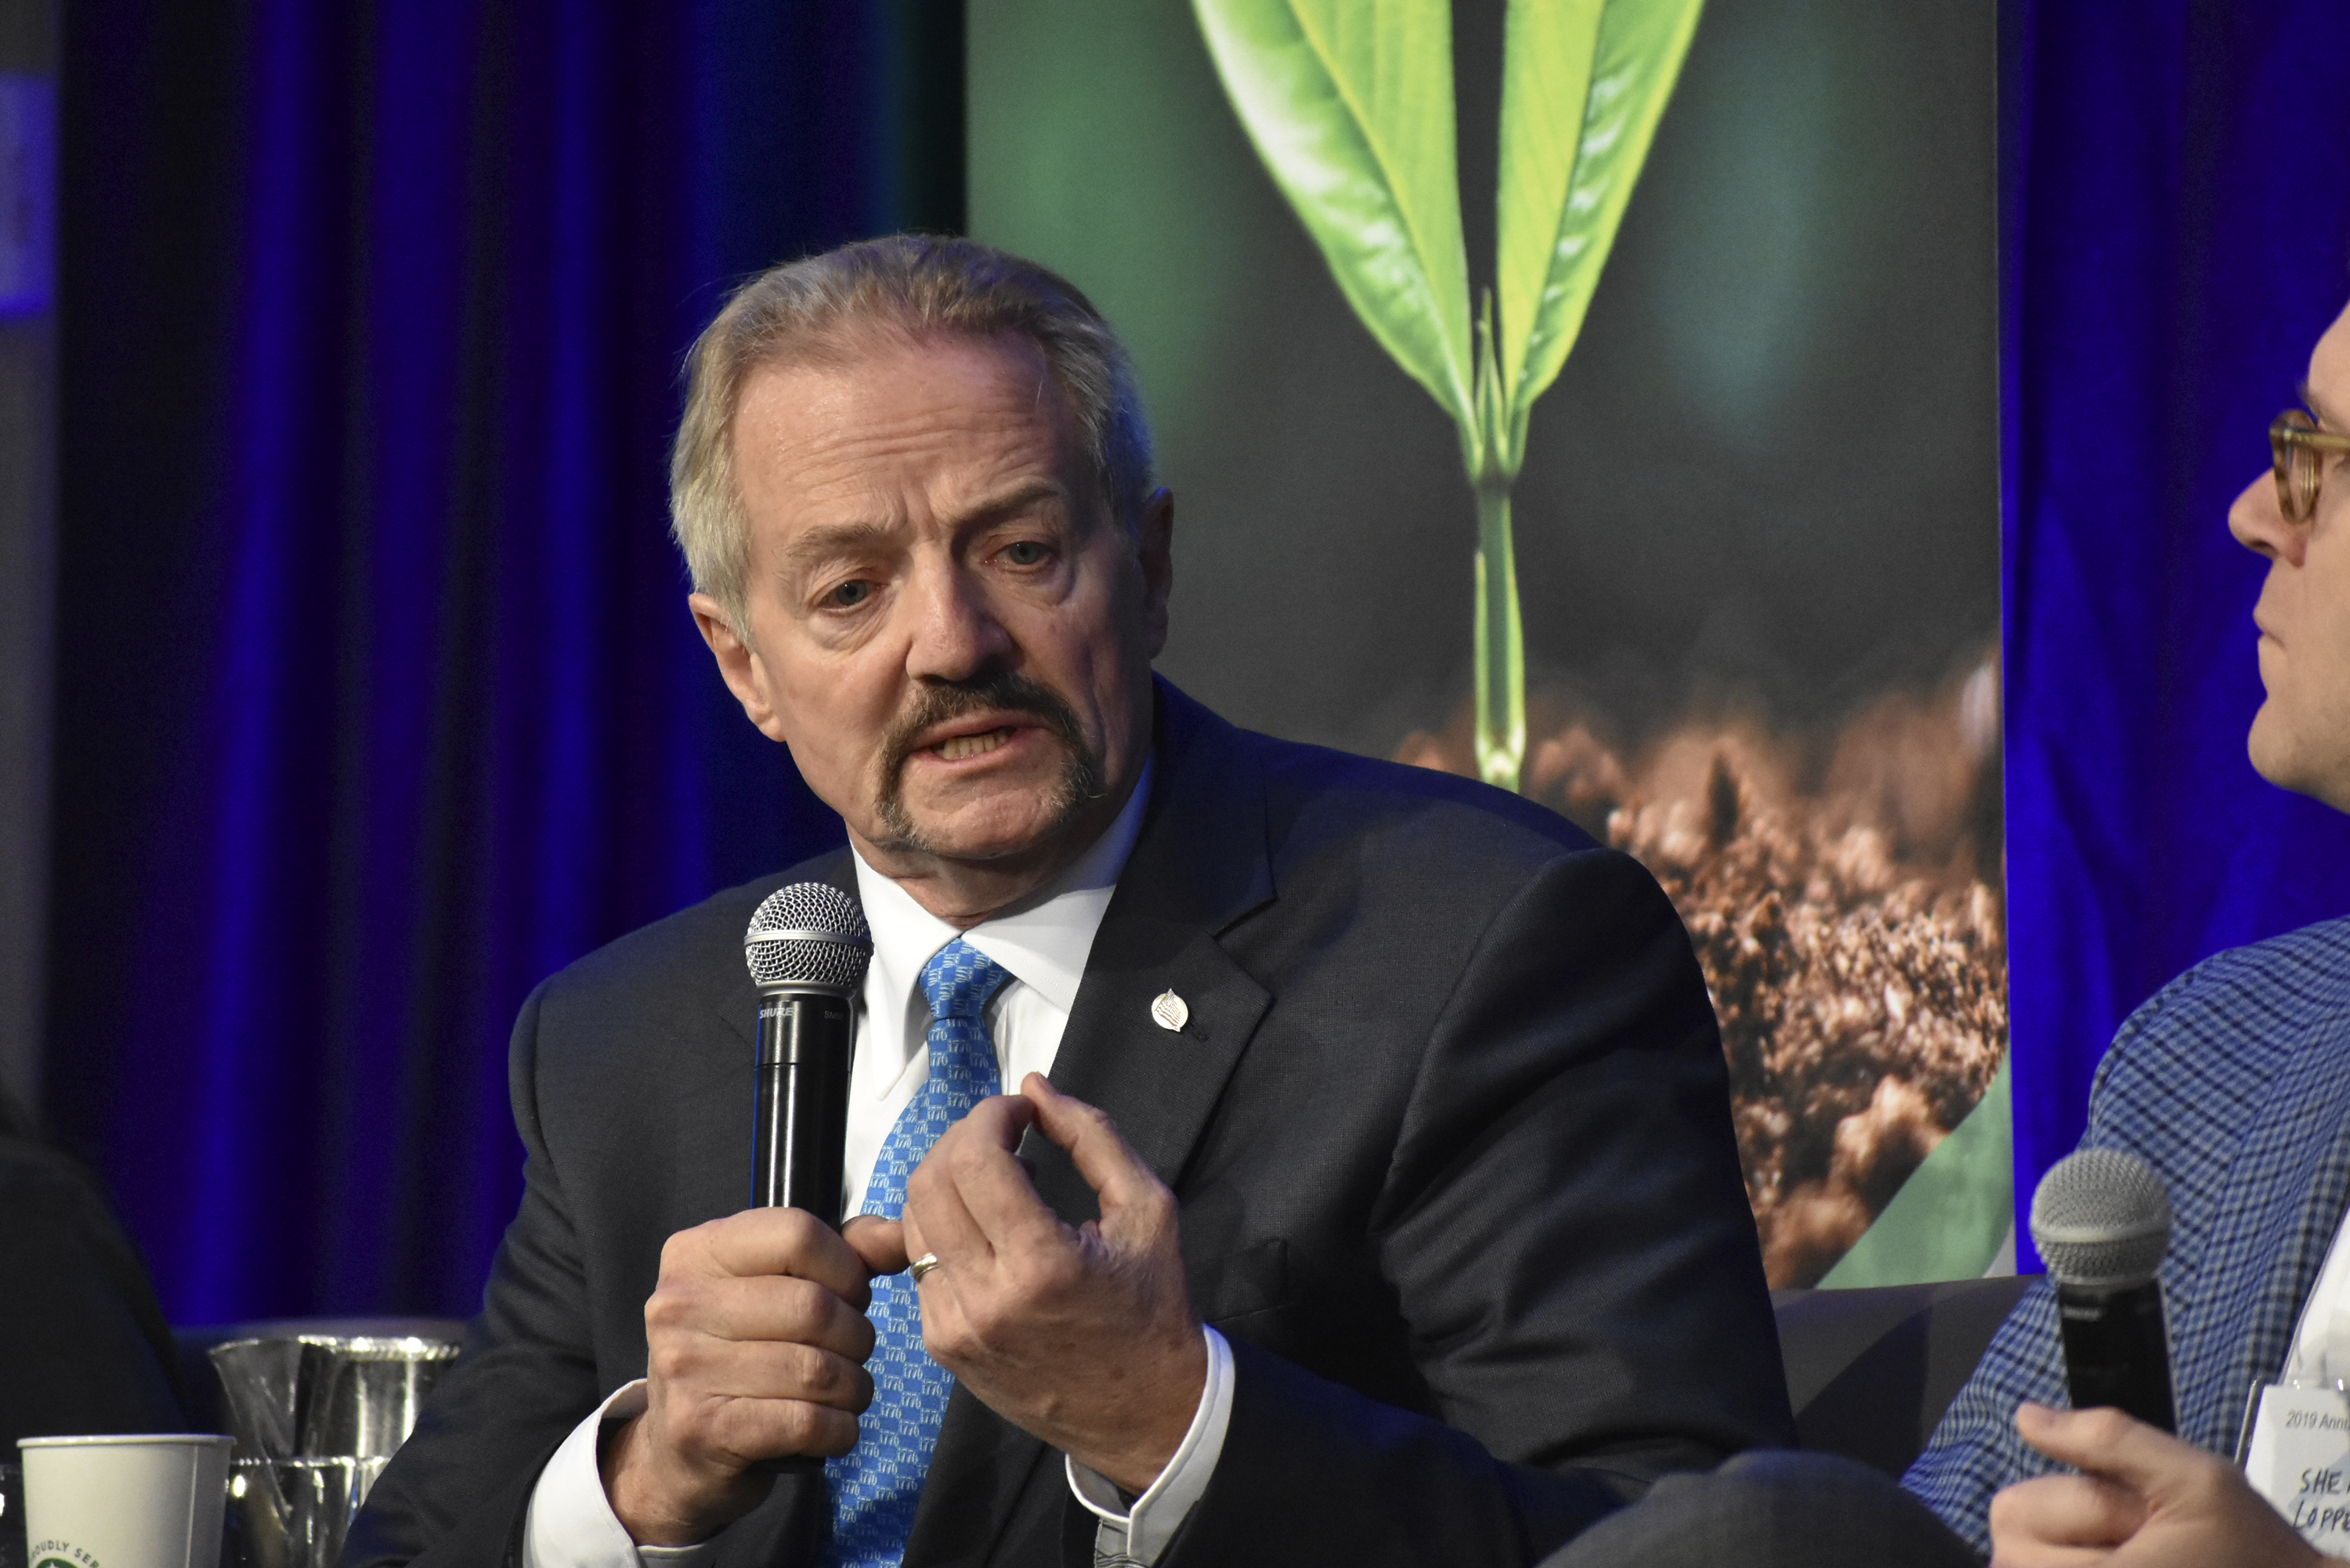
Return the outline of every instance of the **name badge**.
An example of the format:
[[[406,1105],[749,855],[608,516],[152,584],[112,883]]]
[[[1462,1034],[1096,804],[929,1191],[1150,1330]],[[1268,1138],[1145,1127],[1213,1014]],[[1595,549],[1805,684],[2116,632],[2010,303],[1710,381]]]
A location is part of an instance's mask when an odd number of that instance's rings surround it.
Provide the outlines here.
[[[2250,1483],[2315,1548],[2333,1557],[2350,1557],[2350,1398],[2340,1386],[2267,1385],[2256,1389],[2244,1467]]]

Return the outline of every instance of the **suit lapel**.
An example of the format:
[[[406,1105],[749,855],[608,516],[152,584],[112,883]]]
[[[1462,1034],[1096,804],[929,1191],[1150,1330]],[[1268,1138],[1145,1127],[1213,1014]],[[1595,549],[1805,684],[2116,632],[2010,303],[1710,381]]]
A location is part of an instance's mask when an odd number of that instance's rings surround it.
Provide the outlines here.
[[[1141,830],[1100,927],[1050,1076],[1055,1086],[1104,1110],[1161,1179],[1172,1187],[1271,997],[1222,950],[1215,935],[1272,898],[1262,774],[1238,732],[1161,680],[1153,793]],[[1042,1442],[1003,1421],[958,1386],[947,1409],[904,1559],[909,1567],[986,1562],[1029,1484],[1058,1486],[1057,1458]],[[1095,1196],[1065,1154],[1031,1131],[1021,1150],[1035,1165],[1039,1193],[1071,1224],[1096,1216]],[[1180,1031],[1167,1030],[1150,1016],[1152,1000],[1169,990],[1185,1001],[1189,1015]]]
[[[1263,775],[1238,732],[1162,682],[1158,774],[1149,813],[1096,938],[1051,1076],[1056,1087],[1105,1111],[1161,1180],[1174,1186],[1216,1102],[1271,999],[1216,940],[1221,931],[1274,896],[1267,850]],[[1066,1156],[1032,1132],[1022,1151],[1036,1164],[1039,1191],[1072,1223],[1095,1215],[1095,1197]],[[1180,1028],[1170,1029],[1153,1013],[1153,1001],[1170,992],[1180,1002]]]

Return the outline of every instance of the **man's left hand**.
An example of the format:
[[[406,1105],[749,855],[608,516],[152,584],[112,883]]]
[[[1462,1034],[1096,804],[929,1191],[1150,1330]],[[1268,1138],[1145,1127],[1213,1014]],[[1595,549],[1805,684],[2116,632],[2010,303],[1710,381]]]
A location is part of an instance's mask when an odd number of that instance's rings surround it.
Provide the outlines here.
[[[2007,1487],[1993,1499],[1990,1513],[1994,1568],[2050,1568],[2058,1564],[2109,1564],[2113,1568],[2248,1568],[2251,1565],[2314,1565],[2324,1562],[2230,1464],[2108,1407],[2072,1413],[2025,1403],[2015,1413],[2018,1434],[2041,1451],[2085,1473],[2044,1476]]]
[[[1028,1075],[1020,1094],[984,1100],[941,1137],[909,1180],[903,1235],[908,1256],[940,1260],[919,1284],[928,1352],[996,1413],[1133,1493],[1147,1490],[1171,1459],[1196,1412],[1208,1376],[1205,1340],[1187,1294],[1175,1199],[1097,1108],[1061,1094],[1039,1075]],[[1097,1195],[1100,1219],[1071,1229],[1044,1203],[1014,1150],[1031,1124],[1066,1152]]]

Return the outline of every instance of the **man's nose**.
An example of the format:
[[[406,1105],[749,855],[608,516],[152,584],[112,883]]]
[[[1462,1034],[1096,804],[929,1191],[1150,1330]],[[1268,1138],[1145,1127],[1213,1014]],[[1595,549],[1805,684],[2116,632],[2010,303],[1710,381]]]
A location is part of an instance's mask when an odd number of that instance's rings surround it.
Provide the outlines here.
[[[2283,516],[2272,472],[2264,472],[2247,484],[2232,504],[2227,515],[2230,532],[2239,544],[2271,560],[2283,557],[2297,566],[2300,563],[2303,533]]]
[[[906,605],[913,618],[908,652],[908,674],[916,680],[966,680],[1003,658],[1014,643],[997,614],[985,585],[972,573],[951,562],[917,573]]]

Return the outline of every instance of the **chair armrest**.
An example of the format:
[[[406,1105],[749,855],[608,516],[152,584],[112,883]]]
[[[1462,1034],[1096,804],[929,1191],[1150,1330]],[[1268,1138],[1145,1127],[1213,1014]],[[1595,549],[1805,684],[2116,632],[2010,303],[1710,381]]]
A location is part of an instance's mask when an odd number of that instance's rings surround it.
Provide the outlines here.
[[[1856,1459],[1898,1479],[1919,1453],[2006,1316],[2037,1276],[2005,1276],[1987,1279],[1849,1290],[1782,1290],[1772,1293],[1793,1407],[1803,1448]]]

